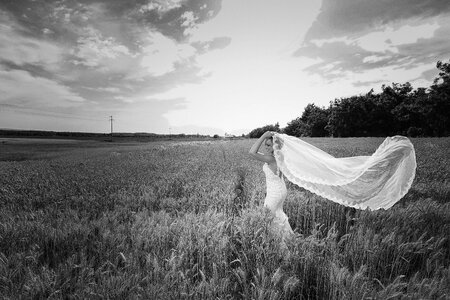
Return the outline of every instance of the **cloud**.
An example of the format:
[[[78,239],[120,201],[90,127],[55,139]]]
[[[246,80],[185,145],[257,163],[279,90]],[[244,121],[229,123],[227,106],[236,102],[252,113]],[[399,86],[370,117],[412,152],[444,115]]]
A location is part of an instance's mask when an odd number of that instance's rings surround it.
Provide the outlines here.
[[[116,93],[120,93],[121,91],[121,89],[117,87],[84,87],[85,89],[97,91],[101,92]]]
[[[198,25],[206,22],[217,15],[221,8],[221,4],[222,0],[192,0],[170,1],[161,1],[157,0],[147,1],[144,4],[138,5],[139,1],[131,1],[113,0],[111,1],[104,1],[105,5],[113,12],[134,20],[139,24],[145,24],[145,26],[177,41],[184,41],[189,37],[191,30]]]
[[[114,38],[110,37],[106,38],[102,36],[101,32],[89,26],[86,30],[86,34],[78,38],[77,43],[78,45],[76,49],[71,52],[75,58],[73,61],[74,64],[81,64],[90,67],[97,67],[101,66],[105,69],[108,69],[108,65],[122,56],[126,56],[130,57],[131,53],[127,47],[116,42]]]
[[[76,93],[72,91],[68,87],[51,80],[44,78],[31,76],[28,72],[21,70],[12,70],[0,69],[0,82],[2,83],[0,86],[1,102],[4,104],[13,104],[25,107],[61,107],[59,108],[80,106],[86,100]]]
[[[142,81],[176,71],[175,65],[195,63],[194,56],[198,54],[197,49],[185,42],[189,30],[215,16],[220,9],[221,0],[178,0],[166,1],[154,0],[150,1],[94,0],[81,2],[54,1],[50,0],[41,5],[36,1],[23,1],[16,5],[9,2],[1,4],[12,17],[0,23],[10,23],[14,21],[21,30],[15,35],[5,32],[3,36],[13,36],[16,46],[9,46],[3,50],[14,64],[25,63],[53,63],[63,70],[59,74],[61,79],[68,79],[74,81],[78,78],[92,77],[92,73],[107,80],[114,74],[121,74],[128,80],[135,79]],[[25,51],[23,45],[30,45],[26,55],[20,56],[21,51]],[[10,45],[9,41],[5,39],[1,45]],[[5,31],[9,27],[2,27]],[[60,47],[58,43],[67,47]]]
[[[432,69],[427,70],[423,72],[422,73],[420,77],[423,78],[428,81],[432,81],[438,76],[439,72],[440,71],[436,68],[432,68]]]
[[[448,38],[450,35],[450,14],[438,19],[439,28],[435,29],[433,36],[429,38],[420,38],[415,42],[398,45],[398,52],[406,56],[413,58],[413,62],[418,63],[435,63],[439,60],[447,60],[450,56],[450,39]]]
[[[182,33],[185,35],[189,35],[189,34],[196,25],[196,21],[198,20],[198,16],[197,18],[192,11],[185,11],[180,17],[181,21],[182,19],[181,27],[185,28],[184,32]]]
[[[353,86],[358,87],[366,87],[370,88],[376,86],[374,85],[379,85],[385,82],[384,80],[374,80],[370,81],[357,81],[353,83]]]
[[[387,11],[389,1],[380,1],[385,4],[380,6],[377,2],[362,1],[354,2],[351,6],[349,1],[345,0],[342,4],[332,4],[329,0],[323,3],[322,10],[318,17],[309,30],[301,47],[294,52],[294,56],[302,56],[317,59],[317,63],[305,69],[308,73],[319,75],[329,80],[337,79],[341,76],[345,76],[386,67],[410,69],[425,65],[431,66],[438,60],[446,59],[450,54],[450,40],[446,37],[450,36],[450,6],[441,1],[412,2],[398,1],[392,1],[391,10]]]
[[[319,74],[323,77],[329,80],[346,77],[348,72],[357,73],[369,69],[377,68],[385,66],[398,59],[397,55],[393,54],[390,56],[380,55],[376,52],[368,51],[362,48],[355,43],[348,44],[345,42],[336,42],[324,43],[320,46],[313,43],[306,44],[295,52],[295,56],[303,56],[319,60],[320,62],[303,69],[312,74]]]
[[[150,12],[154,11],[161,15],[162,15],[174,9],[180,8],[183,1],[181,0],[158,0],[154,1],[151,1],[141,6],[140,5],[139,12],[143,13]]]
[[[171,71],[157,76],[152,75],[143,67],[139,65],[139,61],[136,59],[134,67],[130,68],[126,73],[110,74],[112,73],[101,73],[89,71],[82,71],[80,78],[73,82],[69,85],[82,96],[87,99],[94,99],[98,102],[110,105],[114,103],[122,105],[125,108],[133,103],[145,101],[155,95],[162,93],[179,86],[186,84],[197,84],[203,81],[204,76],[199,74],[201,70],[194,62],[189,60],[181,62],[175,62]],[[120,98],[110,98],[112,93]],[[122,100],[127,98],[127,102]]]
[[[397,28],[389,27],[384,27],[371,33],[365,34],[358,38],[356,40],[361,47],[367,50],[380,52],[387,51],[398,53],[398,46],[405,44],[414,44],[420,39],[428,39],[433,38],[435,32],[440,26],[436,23],[424,23],[426,24],[414,25],[406,24],[403,26]]]
[[[39,40],[35,38],[24,36],[21,33],[24,29],[16,23],[8,16],[4,13],[0,12],[0,62],[6,62],[21,66],[28,64],[38,65],[46,69],[53,69],[57,68],[57,64],[61,61],[63,54],[63,49],[57,45],[49,41],[43,40]]]
[[[197,41],[192,43],[192,46],[195,47],[200,54],[210,51],[218,49],[223,49],[227,47],[231,42],[231,38],[229,37],[217,37],[209,41]]]
[[[228,37],[212,35],[205,40],[197,39],[195,44],[191,41],[193,30],[216,16],[221,8],[221,0],[88,0],[80,1],[50,0],[46,1],[19,0],[0,2],[0,103],[31,109],[41,108],[45,110],[85,115],[91,111],[120,114],[121,110],[133,114],[139,109],[146,111],[151,118],[167,125],[165,115],[172,110],[178,110],[188,105],[185,99],[156,101],[154,97],[177,87],[201,83],[209,75],[201,69],[198,59],[204,53],[227,47],[232,40]]]
[[[327,39],[332,37],[347,36],[357,36],[370,30],[390,24],[396,25],[401,21],[415,22],[432,17],[450,13],[450,2],[445,0],[380,0],[376,1],[368,0],[344,0],[340,1],[328,0],[322,2],[321,12],[309,30],[306,35],[306,41],[317,39]]]
[[[142,49],[141,62],[140,64],[143,69],[142,72],[147,75],[150,74],[153,76],[160,76],[164,74],[175,70],[175,64],[182,63],[195,55],[195,48],[187,44],[179,44],[158,32],[149,32],[149,36],[146,40],[146,44]],[[132,75],[139,77],[139,72]]]

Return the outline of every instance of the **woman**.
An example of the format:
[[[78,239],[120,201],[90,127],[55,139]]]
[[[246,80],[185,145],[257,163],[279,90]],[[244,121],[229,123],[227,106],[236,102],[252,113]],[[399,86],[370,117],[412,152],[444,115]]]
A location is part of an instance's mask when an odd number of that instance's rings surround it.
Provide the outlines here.
[[[416,165],[415,149],[409,139],[403,136],[387,137],[371,156],[360,156],[336,158],[320,149],[298,138],[284,134],[272,132],[265,132],[249,150],[250,155],[254,158],[265,163],[263,167],[266,177],[267,192],[264,204],[274,215],[274,225],[281,231],[283,238],[292,233],[287,217],[283,210],[283,204],[287,194],[284,177],[293,183],[331,201],[350,207],[361,209],[388,209],[400,200],[409,190],[415,177]],[[267,148],[267,154],[260,154],[258,150],[264,141]]]
[[[288,218],[283,210],[283,204],[287,195],[287,191],[283,176],[278,167],[277,162],[274,156],[273,141],[274,132],[265,132],[254,144],[249,151],[250,155],[257,160],[264,162],[263,168],[266,178],[266,196],[264,202],[264,206],[270,210],[274,217],[273,222],[274,227],[281,232],[282,236],[285,237],[293,233],[293,231],[288,221]],[[266,154],[260,153],[258,151],[264,141],[266,148]]]
[[[267,194],[264,205],[269,208],[275,216],[276,223],[280,225],[286,233],[291,231],[286,216],[282,210],[282,205],[286,196],[286,188],[283,178],[285,177],[291,182],[318,195],[346,206],[361,209],[389,209],[403,197],[411,187],[416,172],[416,161],[414,147],[408,138],[400,136],[387,137],[371,156],[358,156],[337,158],[310,144],[298,138],[284,134],[271,132],[265,132],[249,151],[251,156],[266,163],[263,168],[266,175],[267,185]],[[266,155],[257,152],[264,140],[269,148]]]

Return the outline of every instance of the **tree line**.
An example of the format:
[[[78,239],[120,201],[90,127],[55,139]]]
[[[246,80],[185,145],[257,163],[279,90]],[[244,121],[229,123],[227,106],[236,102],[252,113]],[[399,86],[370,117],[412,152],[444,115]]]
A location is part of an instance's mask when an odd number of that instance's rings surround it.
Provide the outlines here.
[[[288,123],[286,127],[280,128],[278,123],[257,128],[251,131],[247,136],[254,138],[261,136],[266,130],[286,133],[293,136],[326,137],[326,136],[341,137],[381,136],[404,135],[412,137],[423,136],[450,136],[450,63],[445,63],[438,61],[436,65],[439,73],[429,88],[420,88],[414,89],[409,82],[403,84],[393,83],[389,86],[383,84],[381,93],[374,93],[373,89],[366,94],[331,100],[329,107],[319,107],[312,103],[306,106],[301,116]]]

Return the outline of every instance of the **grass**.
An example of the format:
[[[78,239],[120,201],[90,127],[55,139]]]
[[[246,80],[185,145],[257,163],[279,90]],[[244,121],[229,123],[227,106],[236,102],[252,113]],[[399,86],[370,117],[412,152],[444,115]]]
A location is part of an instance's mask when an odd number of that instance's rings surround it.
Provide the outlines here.
[[[29,145],[28,150],[19,145],[1,145],[0,182],[0,298],[52,298],[221,299],[448,299],[450,294],[450,203],[449,198],[450,138],[412,138],[416,151],[418,167],[416,178],[410,191],[402,200],[389,210],[368,211],[352,210],[326,200],[289,183],[285,210],[297,235],[287,242],[288,252],[270,226],[270,215],[262,206],[265,190],[265,182],[260,163],[250,160],[247,154],[253,140],[179,142],[157,142],[145,144],[125,144]],[[368,155],[383,141],[378,138],[352,138],[346,139],[312,138],[307,141],[336,156]],[[13,153],[23,153],[18,160]]]

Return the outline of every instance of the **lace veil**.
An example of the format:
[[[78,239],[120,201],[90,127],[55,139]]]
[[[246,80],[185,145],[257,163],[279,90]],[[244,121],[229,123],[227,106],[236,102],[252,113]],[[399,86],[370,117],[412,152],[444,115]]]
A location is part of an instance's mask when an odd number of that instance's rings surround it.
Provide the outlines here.
[[[281,171],[289,181],[314,193],[335,202],[351,207],[362,209],[370,208],[374,210],[382,208],[386,209],[391,207],[405,195],[409,189],[415,176],[416,164],[414,147],[408,138],[401,136],[387,137],[374,153],[370,156],[361,156],[337,158],[298,138],[283,134],[275,133],[273,137],[274,156]]]

